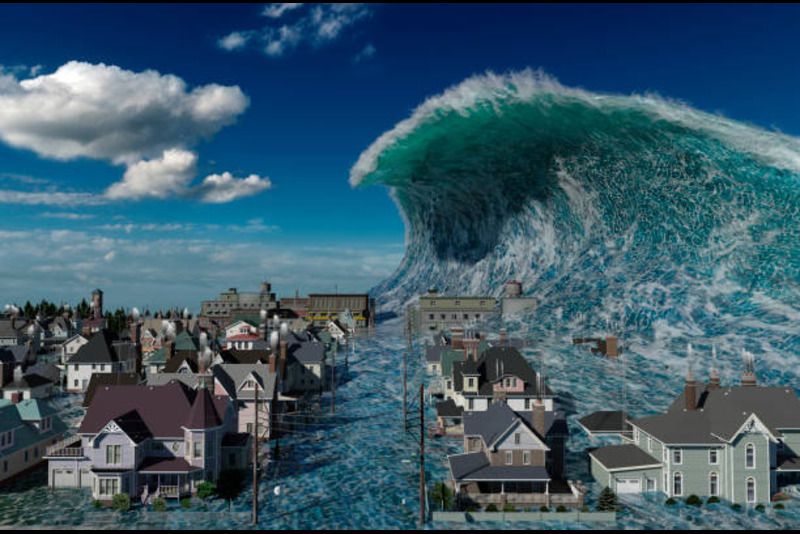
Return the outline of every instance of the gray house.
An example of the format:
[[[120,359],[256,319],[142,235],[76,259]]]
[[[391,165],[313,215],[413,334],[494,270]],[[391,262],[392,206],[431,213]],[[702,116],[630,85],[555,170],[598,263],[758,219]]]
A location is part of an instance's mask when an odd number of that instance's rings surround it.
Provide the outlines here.
[[[597,482],[619,493],[662,492],[668,497],[711,496],[742,504],[767,503],[783,484],[794,481],[800,469],[800,402],[793,388],[757,386],[751,363],[743,375],[741,386],[721,387],[718,374],[713,368],[707,384],[697,383],[691,375],[687,375],[683,392],[676,398],[665,413],[637,419],[626,418],[626,424],[617,430],[625,444],[602,447],[590,451],[591,471]],[[594,434],[594,423],[610,420],[606,417],[583,418],[582,427]]]
[[[201,481],[215,481],[222,470],[246,468],[250,441],[248,436],[238,433],[236,411],[228,398],[213,395],[207,388],[193,390],[180,383],[175,382],[164,386],[130,385],[103,386],[98,388],[76,435],[50,447],[47,451],[49,486],[53,488],[91,488],[93,499],[108,501],[116,494],[123,493],[145,500],[152,496],[178,498],[191,494]]]

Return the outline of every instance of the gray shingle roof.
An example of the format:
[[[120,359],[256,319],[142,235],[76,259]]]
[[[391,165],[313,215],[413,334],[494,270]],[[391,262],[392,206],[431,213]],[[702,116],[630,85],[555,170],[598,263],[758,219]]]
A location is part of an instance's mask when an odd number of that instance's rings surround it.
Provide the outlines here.
[[[259,382],[263,390],[259,394],[260,400],[272,399],[275,393],[277,374],[269,372],[268,364],[221,364],[213,367],[212,371],[215,377],[232,398],[236,398],[240,400],[250,400],[254,398],[254,394],[252,390],[239,391],[239,388],[243,382],[254,374]]]
[[[463,408],[455,404],[455,403],[452,399],[448,399],[448,400],[437,403],[436,406],[437,416],[442,417],[461,417],[464,411]]]
[[[550,478],[544,466],[491,466],[484,453],[478,452],[448,456],[450,469],[454,479],[458,481],[548,481]]]
[[[482,437],[487,446],[491,444],[517,420],[521,420],[527,427],[533,430],[531,421],[532,413],[517,413],[506,404],[502,402],[491,403],[486,411],[464,412],[464,435],[477,435]],[[549,435],[557,433],[566,434],[566,423],[562,412],[545,412],[545,436],[538,436],[543,440]]]
[[[80,347],[76,353],[72,356],[68,362],[69,364],[92,363],[114,363],[120,361],[117,352],[113,346],[113,337],[111,333],[106,330],[101,331],[92,336],[88,343]]]
[[[705,444],[718,442],[720,438],[729,441],[753,413],[769,428],[773,434],[780,435],[781,428],[800,428],[800,400],[792,388],[751,386],[739,386],[707,390],[698,388],[696,410],[686,410],[683,391],[665,413],[633,420],[632,423],[665,443]]]
[[[651,456],[637,446],[632,444],[627,444],[623,445],[615,445],[598,448],[590,451],[590,455],[593,457],[607,469],[611,469],[632,468],[645,466],[660,465],[660,462],[655,458]]]
[[[305,342],[290,346],[288,346],[289,354],[302,364],[318,364],[324,361],[325,357],[325,345],[319,342]]]
[[[631,431],[630,425],[627,421],[627,414],[623,411],[598,411],[590,414],[579,419],[579,423],[589,432],[594,433],[612,433],[627,432]]]

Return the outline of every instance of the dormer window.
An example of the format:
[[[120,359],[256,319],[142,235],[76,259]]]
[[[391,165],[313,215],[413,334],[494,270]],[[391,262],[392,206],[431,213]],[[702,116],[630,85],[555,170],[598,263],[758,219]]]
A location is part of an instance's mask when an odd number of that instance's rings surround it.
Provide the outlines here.
[[[474,388],[475,386],[475,378],[468,378],[468,387],[470,388]]]

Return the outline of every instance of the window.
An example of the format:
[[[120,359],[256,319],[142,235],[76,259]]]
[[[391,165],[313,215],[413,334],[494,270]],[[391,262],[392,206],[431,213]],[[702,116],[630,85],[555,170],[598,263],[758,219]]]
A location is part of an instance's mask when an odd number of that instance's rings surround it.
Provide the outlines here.
[[[115,465],[121,463],[121,445],[106,445],[106,463],[110,465]]]
[[[530,465],[530,451],[523,451],[522,456],[522,463],[525,465]]]
[[[754,477],[748,477],[746,481],[746,498],[748,503],[756,503],[756,485]]]
[[[475,380],[474,378],[469,378],[468,381],[468,387],[473,389]]]
[[[682,473],[676,471],[673,476],[673,496],[682,496],[683,492],[682,491]]]
[[[473,410],[474,408],[474,400],[470,398],[469,400],[468,398],[468,410]]]
[[[711,472],[709,475],[709,496],[718,496],[719,492],[718,474],[715,472]]]
[[[514,439],[515,445],[519,445],[521,441],[521,434],[518,432],[514,434]]]
[[[74,381],[74,387],[78,387],[79,385],[79,381],[80,380],[76,379]]]
[[[682,449],[674,449],[673,452],[673,463],[677,465],[683,464],[682,463]]]
[[[652,446],[652,439],[649,435],[647,438],[647,447],[649,452],[652,452],[653,447]]]
[[[710,449],[709,452],[709,464],[712,465],[717,465],[719,464],[718,451],[717,449]]]
[[[525,410],[529,410],[530,408],[530,400],[529,398],[525,398],[524,401],[524,408]]]
[[[755,468],[755,446],[751,443],[747,443],[745,450],[745,467],[749,469]]]
[[[646,491],[648,492],[652,492],[656,491],[656,480],[652,478],[646,478]]]
[[[193,442],[193,456],[194,458],[198,458],[202,457],[202,441],[198,440],[197,440]]]
[[[99,495],[111,496],[119,493],[119,483],[118,479],[114,478],[100,478],[99,481]]]
[[[505,456],[505,461],[506,465],[513,465],[513,451],[506,451]]]

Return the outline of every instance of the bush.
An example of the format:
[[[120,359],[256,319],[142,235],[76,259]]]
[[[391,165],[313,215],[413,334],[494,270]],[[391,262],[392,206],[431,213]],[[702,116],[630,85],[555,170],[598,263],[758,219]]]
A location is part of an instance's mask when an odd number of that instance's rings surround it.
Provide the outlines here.
[[[757,506],[756,504],[755,510],[759,512],[763,512],[765,509],[764,505],[762,504],[758,504]]]
[[[584,513],[591,511],[590,510],[589,506],[584,504],[581,508],[581,512],[585,512]]]
[[[565,506],[561,505],[560,505],[556,508],[556,512],[561,512],[559,513],[567,512],[567,508]]]
[[[735,503],[731,505],[731,509],[734,511],[740,511],[742,508],[740,504],[736,503]]]
[[[670,506],[674,506],[677,502],[674,498],[670,497],[665,500],[665,505]]]
[[[606,486],[601,492],[598,498],[596,509],[599,511],[603,511],[608,512],[617,510],[619,506],[616,494],[608,487]]]
[[[785,507],[783,503],[779,502],[773,505],[773,507],[774,509],[779,510],[783,510]]]
[[[707,504],[715,504],[720,502],[720,499],[716,496],[712,496],[707,499]]]
[[[687,496],[686,501],[685,501],[687,505],[699,507],[702,506],[702,501],[697,495],[693,494],[688,497]]]
[[[486,512],[498,512],[498,509],[495,504],[489,504],[485,509]]]
[[[126,493],[115,494],[112,498],[112,508],[119,511],[126,511],[130,510],[131,505],[131,501],[130,496]]]
[[[545,512],[549,512],[549,508],[546,506],[542,505],[539,510],[539,511],[544,513]]]
[[[196,488],[196,494],[199,499],[204,500],[210,497],[215,494],[216,488],[214,484],[206,481],[199,484]]]
[[[97,500],[93,500],[92,502],[92,506],[96,509],[98,509],[102,508],[103,505],[101,501]]]
[[[447,485],[443,482],[437,482],[432,489],[430,494],[431,506],[441,507],[442,511],[450,510],[453,505],[453,493]]]
[[[167,503],[165,499],[161,497],[156,497],[152,502],[153,510],[158,512],[162,512],[166,511],[167,507]]]
[[[189,498],[185,498],[180,501],[180,503],[182,508],[187,509],[191,508],[191,499]]]
[[[503,506],[503,512],[516,512],[516,509],[514,505],[508,503]]]

